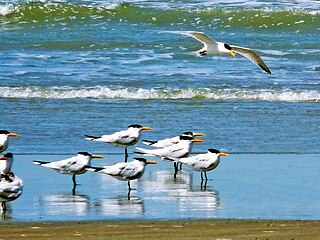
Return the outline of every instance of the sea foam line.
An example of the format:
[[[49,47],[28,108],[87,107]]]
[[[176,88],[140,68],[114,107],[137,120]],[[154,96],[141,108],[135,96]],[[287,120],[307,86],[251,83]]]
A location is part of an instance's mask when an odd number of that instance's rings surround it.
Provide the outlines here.
[[[149,89],[137,88],[114,88],[98,86],[96,87],[84,87],[80,88],[66,87],[53,87],[49,88],[36,86],[30,86],[28,87],[0,87],[0,98],[20,98],[27,99],[31,98],[54,99],[94,98],[97,99],[134,99],[138,100],[167,99],[197,99],[226,100],[255,101],[297,102],[308,102],[312,101],[316,102],[320,102],[320,92],[315,90],[269,89],[221,89],[199,88],[172,89],[157,89],[153,88]]]

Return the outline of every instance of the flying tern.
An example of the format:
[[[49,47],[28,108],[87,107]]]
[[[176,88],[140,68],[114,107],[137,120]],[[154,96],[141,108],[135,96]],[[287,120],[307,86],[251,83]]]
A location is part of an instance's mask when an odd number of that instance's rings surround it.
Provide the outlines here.
[[[103,156],[98,155],[94,155],[90,153],[86,152],[79,152],[76,156],[66,159],[58,161],[53,162],[39,161],[33,161],[33,163],[44,167],[50,168],[62,174],[67,174],[72,175],[73,184],[74,184],[73,188],[73,192],[74,192],[77,184],[76,185],[76,180],[75,176],[86,172],[86,166],[90,166],[91,164],[91,160],[94,158],[103,158]]]
[[[8,147],[9,141],[9,137],[16,137],[20,136],[19,134],[7,131],[8,130],[0,130],[0,153],[1,153],[7,149]]]
[[[216,41],[205,34],[201,32],[189,31],[174,31],[171,33],[186,35],[192,37],[200,42],[205,45],[197,52],[201,55],[208,55],[225,54],[229,54],[233,56],[237,53],[245,57],[257,65],[266,72],[270,74],[271,74],[271,71],[257,53],[252,50],[248,48],[233,45],[229,45],[223,42],[220,42]]]
[[[107,143],[112,145],[125,147],[125,162],[127,162],[128,155],[127,148],[129,146],[131,146],[135,144],[139,141],[141,133],[141,131],[146,130],[152,130],[152,128],[139,125],[140,124],[131,124],[133,125],[129,125],[127,130],[120,131],[109,135],[103,135],[98,137],[96,136],[89,135],[85,135],[85,139],[95,141]]]
[[[119,180],[126,181],[128,181],[128,188],[129,190],[128,195],[128,199],[130,199],[130,191],[132,190],[130,185],[130,181],[132,180],[139,179],[143,174],[145,170],[145,166],[149,164],[155,164],[157,163],[153,161],[149,161],[144,158],[134,158],[134,160],[130,162],[125,162],[117,163],[113,165],[101,167],[86,167],[86,169],[92,171],[101,173],[109,175]]]

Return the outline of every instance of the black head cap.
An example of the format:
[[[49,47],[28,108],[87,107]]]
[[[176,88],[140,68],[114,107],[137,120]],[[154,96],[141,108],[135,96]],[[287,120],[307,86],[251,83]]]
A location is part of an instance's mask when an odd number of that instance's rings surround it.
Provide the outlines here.
[[[190,132],[185,132],[181,135],[190,136],[194,136],[193,132],[188,131]]]
[[[221,152],[219,150],[210,148],[211,149],[208,149],[209,152],[218,154],[219,153]]]
[[[10,132],[6,130],[0,130],[0,134],[9,134]]]
[[[4,157],[9,158],[13,158],[13,154],[10,152],[9,152],[5,154]]]
[[[181,137],[180,135],[180,140],[189,140],[189,141],[193,140],[193,137],[187,136],[182,135]]]
[[[132,124],[127,127],[129,128],[141,128],[144,126],[137,124]]]
[[[145,163],[146,164],[147,163],[147,159],[143,158],[136,157],[138,158],[134,158],[134,159]]]
[[[93,155],[87,152],[78,152],[78,154],[86,156],[91,156]]]
[[[231,46],[227,44],[224,44],[224,47],[229,50],[232,50]]]

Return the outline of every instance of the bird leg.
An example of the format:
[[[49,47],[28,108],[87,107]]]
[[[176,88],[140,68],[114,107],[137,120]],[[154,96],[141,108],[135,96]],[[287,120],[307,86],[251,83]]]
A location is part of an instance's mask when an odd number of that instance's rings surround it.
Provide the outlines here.
[[[207,55],[207,51],[205,50],[201,51],[199,51],[199,53],[202,57],[203,56]]]
[[[130,181],[128,181],[128,200],[130,200],[130,196],[131,190]]]
[[[126,148],[125,146],[125,162],[127,162],[128,156],[127,146]]]
[[[174,162],[174,177],[175,179],[178,171],[178,163]]]
[[[76,176],[74,175],[72,176],[73,184],[72,194],[75,195],[76,186],[77,186],[76,180]]]
[[[3,202],[1,203],[2,209],[2,218],[5,218],[6,214],[6,209],[7,211],[6,204],[7,203]]]
[[[179,171],[183,170],[182,169],[182,163],[178,163],[179,167]]]
[[[207,187],[207,182],[208,180],[206,172],[204,172],[205,179],[204,177],[203,179],[203,172],[201,172],[201,190],[204,190],[205,191]]]

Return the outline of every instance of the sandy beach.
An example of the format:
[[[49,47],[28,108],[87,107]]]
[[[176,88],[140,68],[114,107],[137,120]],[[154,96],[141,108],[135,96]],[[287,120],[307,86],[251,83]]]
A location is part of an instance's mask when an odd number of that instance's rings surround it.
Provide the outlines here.
[[[266,239],[270,240],[275,239],[319,239],[320,221],[296,221],[292,220],[288,221],[276,220],[200,220],[198,221],[106,221],[84,222],[45,222],[11,223],[1,222],[0,227],[1,239],[103,239],[220,239],[228,240],[231,239]]]

